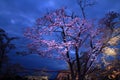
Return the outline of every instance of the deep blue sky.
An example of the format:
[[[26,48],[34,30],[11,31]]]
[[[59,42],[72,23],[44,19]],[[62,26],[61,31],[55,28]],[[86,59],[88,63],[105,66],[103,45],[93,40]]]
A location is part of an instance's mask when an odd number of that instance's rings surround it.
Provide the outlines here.
[[[19,36],[21,39],[16,43],[25,46],[23,41],[23,28],[34,25],[36,19],[41,16],[48,11],[56,9],[64,6],[68,8],[68,10],[75,12],[78,15],[80,15],[80,9],[76,1],[77,0],[0,0],[0,28],[1,28],[5,29],[7,33],[11,36]],[[41,58],[38,56],[34,55],[30,55],[22,57],[18,57],[14,55],[12,55],[13,61],[19,62],[28,67],[34,67],[54,69],[62,69],[66,68],[66,64],[60,61],[50,60]],[[93,7],[89,7],[86,11],[86,13],[89,19],[90,18],[97,19],[103,17],[105,13],[106,13],[110,11],[115,11],[120,12],[120,0],[95,0],[98,2]]]

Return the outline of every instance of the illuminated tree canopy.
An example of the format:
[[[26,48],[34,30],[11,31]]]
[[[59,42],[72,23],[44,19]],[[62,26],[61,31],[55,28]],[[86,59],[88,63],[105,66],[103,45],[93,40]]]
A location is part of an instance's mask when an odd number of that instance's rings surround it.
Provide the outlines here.
[[[39,17],[36,21],[36,26],[27,28],[24,34],[25,36],[26,37],[32,41],[30,42],[32,43],[28,44],[28,48],[34,53],[36,53],[42,56],[48,57],[52,57],[56,59],[58,59],[65,60],[68,64],[71,71],[71,76],[73,80],[76,78],[75,74],[79,74],[79,78],[86,74],[88,74],[91,70],[95,70],[94,69],[93,65],[95,64],[95,60],[97,60],[97,56],[101,53],[103,52],[108,55],[116,55],[116,50],[108,47],[108,44],[110,44],[111,39],[117,36],[118,38],[119,31],[116,36],[112,33],[118,28],[116,28],[113,26],[117,24],[116,23],[112,21],[119,16],[117,16],[117,13],[111,12],[110,13],[106,15],[106,17],[101,20],[99,24],[94,24],[94,21],[80,18],[74,15],[75,14],[68,15],[64,8],[62,8],[55,11],[53,11],[40,18]],[[77,69],[74,73],[73,65],[77,64]],[[80,62],[84,60],[85,59],[87,60],[84,62]],[[75,62],[74,64],[74,60],[76,60]],[[84,57],[85,55],[86,57],[86,58]],[[86,76],[82,77],[85,78],[85,77]]]

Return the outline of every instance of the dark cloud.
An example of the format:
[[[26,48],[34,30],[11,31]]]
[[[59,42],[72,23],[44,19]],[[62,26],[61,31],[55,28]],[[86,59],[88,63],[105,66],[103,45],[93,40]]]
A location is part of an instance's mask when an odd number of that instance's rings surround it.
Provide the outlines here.
[[[32,0],[1,0],[0,3],[0,27],[1,27],[6,30],[9,32],[7,33],[10,33],[14,35],[15,34],[17,35],[15,36],[20,36],[22,32],[21,30],[23,30],[20,28],[24,28],[24,27],[33,25],[35,23],[35,19],[37,19],[39,17],[44,15],[44,13],[45,13],[50,10],[51,10],[65,6],[69,6],[74,7],[75,0],[72,1],[72,2],[68,0],[62,0],[64,1],[59,0],[55,1],[57,0],[43,0],[45,1],[35,0],[36,1]],[[14,32],[17,31],[17,33]]]

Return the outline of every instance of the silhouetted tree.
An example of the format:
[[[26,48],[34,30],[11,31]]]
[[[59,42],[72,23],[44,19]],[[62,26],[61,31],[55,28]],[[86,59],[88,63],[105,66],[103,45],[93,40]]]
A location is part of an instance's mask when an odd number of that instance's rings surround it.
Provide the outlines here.
[[[8,61],[8,57],[7,54],[8,54],[10,50],[15,48],[15,45],[11,42],[16,39],[18,38],[16,37],[9,37],[6,32],[2,29],[0,27],[0,71],[2,67],[2,65],[7,59]]]

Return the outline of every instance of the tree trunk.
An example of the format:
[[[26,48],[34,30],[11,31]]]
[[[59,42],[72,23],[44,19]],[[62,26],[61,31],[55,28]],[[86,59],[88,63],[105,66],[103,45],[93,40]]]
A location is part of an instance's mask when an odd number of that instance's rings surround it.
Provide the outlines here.
[[[76,56],[77,68],[78,80],[83,80],[82,77],[81,73],[80,64],[78,52],[78,48],[76,47],[75,46],[75,51],[76,55],[75,53]]]
[[[73,66],[71,62],[69,62],[70,74],[71,72],[70,76],[71,74],[71,79],[74,80],[76,80],[74,72]]]
[[[69,52],[67,52],[67,57],[69,60],[67,61],[69,66],[70,71],[71,75],[70,73],[71,77],[71,79],[74,80],[76,80],[75,77],[73,66],[71,62],[69,58],[71,58],[69,56]]]

